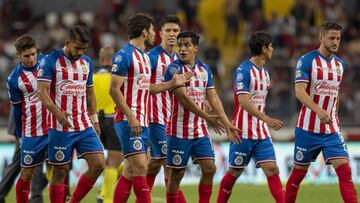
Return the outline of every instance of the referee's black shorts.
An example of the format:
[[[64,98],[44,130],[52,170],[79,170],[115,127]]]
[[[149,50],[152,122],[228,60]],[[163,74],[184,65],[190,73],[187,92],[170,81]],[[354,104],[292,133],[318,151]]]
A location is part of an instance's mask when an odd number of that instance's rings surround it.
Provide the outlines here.
[[[114,127],[113,121],[113,117],[99,117],[99,123],[101,132],[100,139],[103,144],[105,149],[110,150],[116,150],[121,151],[121,145],[119,140],[116,134]]]

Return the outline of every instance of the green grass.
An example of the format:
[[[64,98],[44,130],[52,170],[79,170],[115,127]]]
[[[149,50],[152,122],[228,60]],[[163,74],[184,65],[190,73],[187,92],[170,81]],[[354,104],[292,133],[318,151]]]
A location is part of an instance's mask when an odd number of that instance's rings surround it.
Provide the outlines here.
[[[336,203],[343,202],[337,185],[302,185],[300,189],[299,194],[297,199],[297,203],[317,203],[321,202],[332,203]],[[234,187],[229,203],[236,203],[240,202],[245,203],[251,202],[256,203],[265,203],[274,202],[268,189],[267,185],[239,185],[239,184]],[[194,203],[198,202],[197,186],[183,186],[182,189],[187,199],[188,203]],[[166,202],[165,195],[165,187],[154,187],[152,194],[152,202],[157,203],[162,203]],[[96,197],[97,197],[99,188],[94,188],[86,197],[82,202],[91,203],[96,203]],[[13,188],[10,193],[6,199],[8,203],[15,203],[15,188]],[[213,189],[212,201],[210,202],[215,202],[218,190],[217,184]],[[49,202],[48,197],[48,190],[44,190],[44,196],[45,202]],[[356,188],[358,192],[358,199],[359,197],[360,189],[360,185],[357,185]],[[132,194],[128,202],[134,202],[134,197]]]

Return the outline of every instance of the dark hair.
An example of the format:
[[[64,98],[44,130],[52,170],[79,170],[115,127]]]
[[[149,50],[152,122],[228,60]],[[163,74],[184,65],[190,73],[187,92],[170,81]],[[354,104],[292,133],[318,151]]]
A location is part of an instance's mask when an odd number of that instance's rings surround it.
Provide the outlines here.
[[[320,34],[324,34],[329,31],[332,30],[340,31],[342,30],[342,26],[337,23],[333,22],[327,22],[323,24],[320,27]]]
[[[165,17],[164,17],[161,22],[160,27],[162,27],[166,24],[168,23],[172,23],[176,24],[180,26],[180,22],[179,18],[175,15],[169,15]]]
[[[26,34],[24,34],[16,39],[15,44],[14,43],[17,53],[20,54],[26,50],[32,48],[36,48],[36,41],[28,35]]]
[[[200,39],[199,34],[198,36],[195,32],[189,31],[184,31],[180,33],[177,37],[178,41],[181,38],[191,38],[191,41],[193,45],[198,45],[199,43],[199,37]]]
[[[90,40],[90,34],[89,30],[85,27],[81,25],[77,25],[72,28],[68,30],[68,39],[71,41],[78,41],[82,43],[88,43]]]
[[[154,25],[154,19],[150,15],[142,13],[137,13],[137,14],[128,20],[127,26],[127,30],[129,38],[131,39],[139,37],[142,33],[144,29],[148,30],[151,26],[152,25]]]
[[[257,56],[261,54],[262,53],[262,49],[264,46],[268,47],[272,42],[272,38],[270,34],[267,33],[262,31],[260,31],[252,33],[248,41],[248,45],[252,56]]]

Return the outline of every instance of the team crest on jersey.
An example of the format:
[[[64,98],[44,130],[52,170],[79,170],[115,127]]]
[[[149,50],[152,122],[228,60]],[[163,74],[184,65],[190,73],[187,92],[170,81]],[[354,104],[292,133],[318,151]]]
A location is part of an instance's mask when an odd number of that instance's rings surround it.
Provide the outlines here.
[[[302,74],[301,70],[296,70],[295,75],[295,77],[301,77],[301,72]]]
[[[136,150],[140,150],[142,148],[142,144],[139,140],[135,140],[133,144],[133,148]]]
[[[82,68],[84,73],[86,73],[88,71],[88,67],[84,64],[82,64]]]
[[[241,165],[243,162],[243,157],[240,155],[238,155],[235,159],[234,161],[236,165]]]
[[[120,63],[122,60],[122,56],[121,55],[117,55],[114,59],[114,63]]]
[[[301,152],[300,150],[296,152],[296,158],[299,162],[300,161],[304,158],[303,155],[302,150]]]
[[[59,150],[55,153],[55,158],[57,161],[61,161],[64,160],[65,156],[63,151]]]
[[[161,150],[163,154],[167,154],[167,145],[165,144],[163,144],[161,148]]]
[[[115,64],[113,64],[111,71],[113,72],[117,72],[118,70],[118,66]]]
[[[237,82],[237,89],[243,89],[244,87],[244,83],[243,82],[239,82],[238,84]]]
[[[172,159],[174,165],[180,165],[182,161],[182,159],[180,155],[178,154],[177,154],[173,157],[173,161]]]
[[[32,155],[26,154],[24,157],[24,163],[28,165],[32,164],[33,160],[31,156]]]
[[[243,74],[242,73],[238,73],[236,77],[237,82],[238,81],[242,81],[243,79]]]
[[[206,73],[205,72],[201,72],[199,76],[199,77],[202,81],[206,81]]]
[[[341,70],[339,65],[336,65],[336,71],[338,75],[341,75]]]

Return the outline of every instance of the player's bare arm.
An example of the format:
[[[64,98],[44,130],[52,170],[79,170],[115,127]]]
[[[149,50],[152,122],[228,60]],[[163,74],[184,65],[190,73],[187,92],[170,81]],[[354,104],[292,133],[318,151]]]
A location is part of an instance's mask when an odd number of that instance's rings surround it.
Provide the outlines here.
[[[100,130],[99,121],[96,112],[96,98],[95,94],[94,89],[93,87],[87,87],[86,90],[87,108],[89,114],[93,124],[94,128],[98,135],[100,135],[101,131]]]
[[[188,73],[180,74],[175,73],[171,81],[164,82],[157,84],[150,83],[150,93],[151,95],[159,93],[167,90],[181,86],[190,81],[193,74],[190,72],[186,72]]]
[[[237,135],[237,132],[241,130],[240,129],[232,125],[227,116],[225,113],[222,103],[217,94],[215,89],[208,89],[206,92],[206,97],[209,102],[211,108],[215,113],[216,114],[220,116],[220,119],[224,126],[228,137],[230,141],[237,144],[241,141]]]
[[[56,118],[60,124],[66,128],[68,128],[72,127],[71,124],[67,118],[70,114],[58,108],[51,98],[49,94],[50,90],[50,82],[40,81],[38,81],[37,84],[37,94],[42,103]]]
[[[295,84],[295,93],[298,100],[303,104],[315,112],[321,121],[322,122],[324,122],[328,124],[331,123],[331,118],[327,111],[323,109],[314,102],[306,91],[307,85],[307,83],[303,83],[299,82]]]
[[[142,129],[140,123],[135,117],[133,113],[127,104],[125,99],[124,96],[120,90],[120,89],[123,85],[125,78],[125,76],[120,76],[113,74],[111,75],[110,86],[110,95],[112,98],[115,104],[120,111],[125,114],[128,120],[128,122],[131,128],[134,135],[140,135],[142,131]]]
[[[265,122],[270,127],[276,130],[277,130],[281,129],[284,125],[285,124],[281,121],[277,119],[269,117],[269,116],[261,112],[251,103],[249,94],[239,94],[238,96],[239,104],[240,106],[252,115]]]
[[[210,115],[204,111],[200,108],[196,104],[187,94],[186,89],[185,87],[180,87],[173,90],[173,92],[179,101],[185,108],[189,110],[193,113],[203,118],[208,122],[216,129],[224,129],[223,123],[219,122],[220,115]]]

